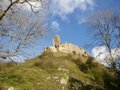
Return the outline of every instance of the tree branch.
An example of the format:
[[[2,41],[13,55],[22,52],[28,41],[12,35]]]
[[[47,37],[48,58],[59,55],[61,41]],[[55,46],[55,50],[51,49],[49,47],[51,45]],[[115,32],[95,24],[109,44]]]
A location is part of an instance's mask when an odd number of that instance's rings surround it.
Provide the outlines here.
[[[6,14],[13,5],[19,1],[20,0],[15,0],[17,1],[12,2],[3,13],[0,17],[0,22]]]

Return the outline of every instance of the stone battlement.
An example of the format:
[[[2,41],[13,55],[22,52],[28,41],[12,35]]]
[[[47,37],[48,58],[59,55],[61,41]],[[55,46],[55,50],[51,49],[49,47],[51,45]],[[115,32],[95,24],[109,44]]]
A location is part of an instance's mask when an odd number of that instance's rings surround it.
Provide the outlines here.
[[[72,54],[77,54],[78,55],[87,57],[88,55],[88,53],[82,48],[78,47],[78,46],[71,43],[66,43],[68,42],[62,43],[61,44],[60,37],[61,36],[57,35],[53,38],[53,46],[52,46],[45,48],[45,51],[56,53],[54,52],[62,52]]]

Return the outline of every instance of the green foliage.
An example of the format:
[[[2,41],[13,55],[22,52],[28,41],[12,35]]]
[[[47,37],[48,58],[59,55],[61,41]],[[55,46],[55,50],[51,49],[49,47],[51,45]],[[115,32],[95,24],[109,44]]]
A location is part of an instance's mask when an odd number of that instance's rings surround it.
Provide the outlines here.
[[[120,85],[118,81],[119,79],[117,76],[117,74],[113,72],[106,72],[108,73],[104,73],[103,79],[105,84],[104,86],[106,90],[119,90]]]
[[[98,66],[98,63],[96,62],[94,62],[94,58],[92,57],[88,57],[87,62],[86,63],[82,63],[81,60],[78,60],[72,61],[77,64],[80,70],[81,71],[85,73],[90,69],[95,68],[99,67]]]
[[[95,86],[95,84],[93,85],[86,85],[82,82],[81,81],[71,77],[69,80],[69,85],[68,86],[69,90],[102,90],[104,89],[98,86]]]
[[[19,75],[11,73],[6,73],[8,74],[4,73],[0,75],[0,83],[8,83],[10,85],[18,84],[19,83],[23,83],[24,81],[21,75]]]
[[[106,68],[106,67],[95,62],[94,58],[90,57],[88,59],[86,63],[84,63],[80,60],[83,58],[73,58],[75,54],[72,55],[63,53],[54,53],[46,52],[41,55],[31,60],[27,60],[26,62],[20,64],[18,63],[16,64],[11,62],[7,63],[4,63],[0,64],[0,90],[5,90],[5,88],[9,88],[11,86],[15,87],[16,90],[32,90],[30,89],[39,90],[62,90],[63,88],[66,90],[118,90],[120,87],[119,83],[120,79],[120,77],[118,80],[119,75],[115,72],[110,69]]]

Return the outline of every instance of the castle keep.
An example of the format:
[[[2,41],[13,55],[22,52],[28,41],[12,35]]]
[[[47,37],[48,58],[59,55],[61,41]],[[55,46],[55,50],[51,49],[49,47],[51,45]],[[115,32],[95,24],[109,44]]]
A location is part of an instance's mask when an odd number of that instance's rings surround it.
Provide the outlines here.
[[[62,43],[61,42],[60,37],[61,36],[57,35],[53,38],[53,46],[52,46],[45,48],[45,51],[56,53],[54,52],[62,52],[72,54],[76,54],[82,56],[88,56],[87,52],[82,48],[79,47],[71,43],[66,43],[68,42]]]

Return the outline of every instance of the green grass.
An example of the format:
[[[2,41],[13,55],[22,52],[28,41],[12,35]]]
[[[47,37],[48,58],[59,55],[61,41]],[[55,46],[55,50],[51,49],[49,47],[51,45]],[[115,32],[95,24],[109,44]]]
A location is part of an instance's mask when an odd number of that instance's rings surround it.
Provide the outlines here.
[[[0,66],[0,90],[6,90],[6,88],[13,87],[16,89],[14,90],[64,90],[62,89],[67,90],[117,90],[120,88],[116,76],[115,72],[111,71],[111,72],[105,67],[101,65],[94,61],[92,57],[85,58],[74,55],[67,54],[63,53],[48,53],[46,52],[41,55],[31,60],[27,60],[26,62],[19,64],[21,63],[17,63],[17,64],[12,62],[6,63],[1,63]]]

